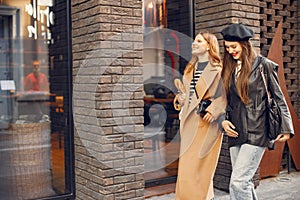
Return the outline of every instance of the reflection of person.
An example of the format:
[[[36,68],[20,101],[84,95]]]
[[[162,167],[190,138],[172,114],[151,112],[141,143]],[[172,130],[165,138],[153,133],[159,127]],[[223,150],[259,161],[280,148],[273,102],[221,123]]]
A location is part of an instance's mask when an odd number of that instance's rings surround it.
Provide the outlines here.
[[[174,81],[180,92],[175,99],[179,100],[176,103],[180,104],[181,109],[180,118],[180,131],[181,141],[179,162],[175,196],[177,200],[208,200],[214,198],[213,187],[213,178],[217,164],[223,136],[219,128],[218,118],[225,114],[226,100],[225,91],[222,90],[221,71],[221,60],[219,56],[219,48],[217,38],[212,34],[205,32],[197,35],[192,45],[192,58],[186,67],[184,72],[182,84],[178,84],[178,81]],[[199,106],[200,100],[211,100],[211,104],[206,109],[207,113],[203,117],[196,113]]]
[[[261,66],[265,71],[269,89],[272,95],[279,106],[282,114],[282,133],[277,137],[276,141],[285,141],[290,138],[290,134],[293,135],[293,129],[291,116],[278,83],[277,71],[278,65],[264,57],[256,55],[252,46],[249,40],[253,35],[253,31],[242,24],[233,24],[228,26],[221,32],[224,38],[224,54],[222,76],[227,94],[228,105],[226,109],[227,113],[227,118],[222,123],[224,130],[228,136],[232,167],[232,171],[230,183],[230,199],[235,200],[248,200],[257,199],[252,179],[259,165],[265,150],[270,141],[267,136],[265,123],[267,119],[263,116],[266,111],[266,100],[267,96],[260,70]],[[264,62],[260,62],[263,58]]]
[[[33,71],[26,76],[24,80],[24,87],[26,91],[48,91],[49,89],[49,85],[47,76],[44,73],[40,72],[40,68],[39,61],[35,61],[37,60],[33,61]]]

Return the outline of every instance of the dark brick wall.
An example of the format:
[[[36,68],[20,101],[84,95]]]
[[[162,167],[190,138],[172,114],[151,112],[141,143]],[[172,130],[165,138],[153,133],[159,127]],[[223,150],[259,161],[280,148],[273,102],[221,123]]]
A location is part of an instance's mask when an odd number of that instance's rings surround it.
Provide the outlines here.
[[[195,33],[205,30],[207,30],[216,35],[220,42],[220,51],[222,55],[223,49],[223,41],[221,36],[220,31],[229,24],[235,22],[241,22],[248,25],[252,29],[255,31],[255,35],[252,41],[255,48],[259,51],[259,36],[260,31],[259,14],[259,0],[239,1],[224,1],[218,0],[214,1],[200,0],[195,0]]]
[[[73,90],[75,141],[75,170],[77,199],[85,200],[90,199],[105,200],[114,199],[131,199],[135,200],[144,198],[144,184],[143,129],[143,106],[142,49],[143,45],[142,24],[142,1],[132,0],[105,0],[101,1],[95,0],[74,0],[72,4],[73,80]]]
[[[299,53],[298,46],[298,13],[297,9],[298,5],[296,0],[260,0],[260,28],[261,26],[260,35],[260,47],[262,55],[267,56],[274,35],[277,27],[280,21],[282,20],[283,26],[282,42],[283,48],[283,62],[285,78],[287,88],[291,102],[294,107],[298,117],[300,117],[299,106],[299,67],[298,63],[299,63],[298,57]]]

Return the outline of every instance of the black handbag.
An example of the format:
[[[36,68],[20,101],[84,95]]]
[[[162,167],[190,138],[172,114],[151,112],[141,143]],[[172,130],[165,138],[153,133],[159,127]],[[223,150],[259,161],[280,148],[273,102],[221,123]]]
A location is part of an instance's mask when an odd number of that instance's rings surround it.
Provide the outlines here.
[[[197,114],[199,114],[203,119],[204,115],[208,112],[206,111],[207,107],[211,104],[211,101],[207,99],[208,100],[202,100],[199,104],[197,112]]]
[[[261,74],[264,84],[267,94],[266,113],[266,123],[268,134],[269,139],[273,140],[277,138],[277,137],[280,133],[281,129],[281,114],[280,109],[277,104],[275,100],[272,98],[270,93],[267,87],[266,79],[265,78],[262,67],[260,69]]]

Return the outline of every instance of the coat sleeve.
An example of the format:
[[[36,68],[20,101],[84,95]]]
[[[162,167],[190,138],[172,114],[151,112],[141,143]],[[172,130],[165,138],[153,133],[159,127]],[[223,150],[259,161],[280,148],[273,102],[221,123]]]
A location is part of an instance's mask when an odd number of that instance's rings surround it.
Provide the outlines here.
[[[282,91],[279,84],[278,77],[278,65],[275,63],[267,59],[266,58],[264,63],[267,72],[268,84],[268,88],[271,94],[271,95],[277,103],[281,111],[282,124],[281,129],[281,133],[290,133],[292,138],[294,134],[292,119],[289,109]]]

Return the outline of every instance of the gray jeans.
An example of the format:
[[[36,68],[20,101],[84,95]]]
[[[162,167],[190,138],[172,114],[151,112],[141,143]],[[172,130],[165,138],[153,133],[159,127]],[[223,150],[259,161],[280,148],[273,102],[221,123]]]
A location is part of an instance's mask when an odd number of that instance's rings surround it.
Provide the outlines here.
[[[230,147],[230,152],[232,167],[232,171],[229,189],[230,195],[230,200],[258,200],[254,188],[253,177],[259,165],[265,150],[265,147],[261,147],[247,144],[242,144],[244,145],[239,145]]]

